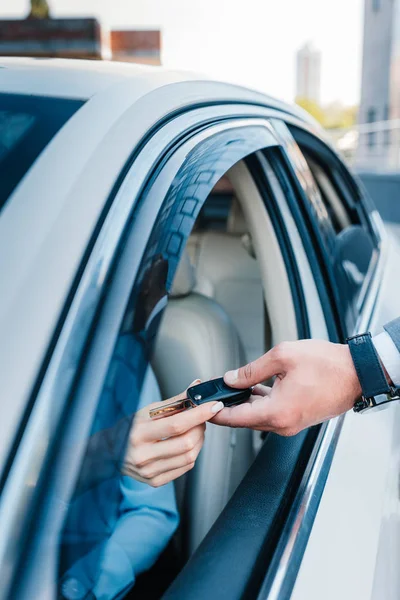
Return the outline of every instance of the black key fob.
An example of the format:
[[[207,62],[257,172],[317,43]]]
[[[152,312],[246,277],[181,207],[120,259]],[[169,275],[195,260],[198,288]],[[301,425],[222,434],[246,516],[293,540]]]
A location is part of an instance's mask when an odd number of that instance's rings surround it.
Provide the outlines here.
[[[207,402],[216,401],[222,401],[227,408],[244,402],[249,399],[252,393],[252,388],[240,389],[233,388],[227,385],[222,378],[212,380],[198,384],[188,389],[187,394],[188,399],[196,406]]]
[[[150,409],[149,414],[151,418],[157,418],[169,416],[200,405],[207,402],[216,401],[222,401],[227,408],[244,402],[249,399],[252,393],[252,388],[240,389],[233,388],[225,384],[223,378],[219,378],[198,384],[187,389],[187,397],[167,404],[162,404],[155,409]]]

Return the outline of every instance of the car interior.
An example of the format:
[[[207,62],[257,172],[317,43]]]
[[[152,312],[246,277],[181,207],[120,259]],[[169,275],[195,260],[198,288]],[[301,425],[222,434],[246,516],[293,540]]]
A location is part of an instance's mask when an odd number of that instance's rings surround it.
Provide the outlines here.
[[[242,160],[219,181],[204,204],[180,261],[157,339],[151,367],[155,389],[151,397],[167,399],[181,392],[196,378],[207,380],[254,359],[283,339],[297,339],[297,327],[287,274],[276,235],[260,194],[247,166]],[[180,527],[166,553],[177,558],[178,564],[183,565],[196,549],[220,514],[252,463],[263,442],[263,435],[249,430],[222,428],[208,422],[205,442],[194,469],[175,482],[177,500],[181,518]],[[171,562],[164,556],[143,579],[145,593],[158,597],[160,590],[156,593],[152,573],[162,570],[163,561]],[[278,195],[282,193],[271,169],[271,184]],[[171,568],[163,571],[171,576]]]

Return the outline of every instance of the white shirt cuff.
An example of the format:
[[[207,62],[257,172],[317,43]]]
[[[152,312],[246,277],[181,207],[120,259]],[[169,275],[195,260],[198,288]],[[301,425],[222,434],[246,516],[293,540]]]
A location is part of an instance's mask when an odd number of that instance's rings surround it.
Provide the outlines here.
[[[392,339],[388,333],[385,331],[372,338],[373,342],[380,359],[383,364],[395,387],[400,387],[400,354],[395,345]]]

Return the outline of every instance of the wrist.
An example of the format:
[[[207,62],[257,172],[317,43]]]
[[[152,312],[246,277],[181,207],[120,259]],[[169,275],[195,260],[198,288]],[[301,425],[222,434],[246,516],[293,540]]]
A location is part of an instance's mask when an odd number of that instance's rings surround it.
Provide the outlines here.
[[[366,410],[391,401],[398,398],[398,392],[390,387],[387,377],[383,369],[382,363],[372,339],[370,332],[365,332],[348,338],[347,341],[353,361],[362,390],[362,396],[354,405],[354,412],[363,412]]]

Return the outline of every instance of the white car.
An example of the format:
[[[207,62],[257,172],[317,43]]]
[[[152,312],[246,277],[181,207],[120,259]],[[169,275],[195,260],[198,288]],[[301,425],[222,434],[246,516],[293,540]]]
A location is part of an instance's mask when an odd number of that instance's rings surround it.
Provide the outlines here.
[[[0,334],[1,349],[0,468],[0,599],[96,598],[95,592],[78,580],[61,585],[66,544],[65,531],[78,481],[90,476],[85,466],[95,427],[108,430],[121,418],[132,416],[141,400],[173,397],[197,377],[206,380],[253,359],[280,341],[311,337],[341,341],[359,330],[377,332],[382,324],[398,315],[398,257],[375,208],[311,119],[304,112],[250,90],[165,70],[96,62],[1,59],[0,64]],[[147,574],[120,586],[114,597],[185,599],[392,600],[399,590],[399,407],[393,407],[369,416],[349,414],[289,438],[209,426],[203,451],[193,471],[175,487],[182,520],[177,536]],[[105,521],[104,530],[78,536],[81,556],[94,551],[112,532]],[[113,359],[127,365],[128,392],[124,406],[118,404],[119,378],[107,376]],[[116,510],[109,496],[98,494],[99,511]],[[121,339],[128,331],[133,345],[121,350]],[[146,545],[146,540],[131,538],[132,547]],[[101,390],[109,384],[107,402]]]

